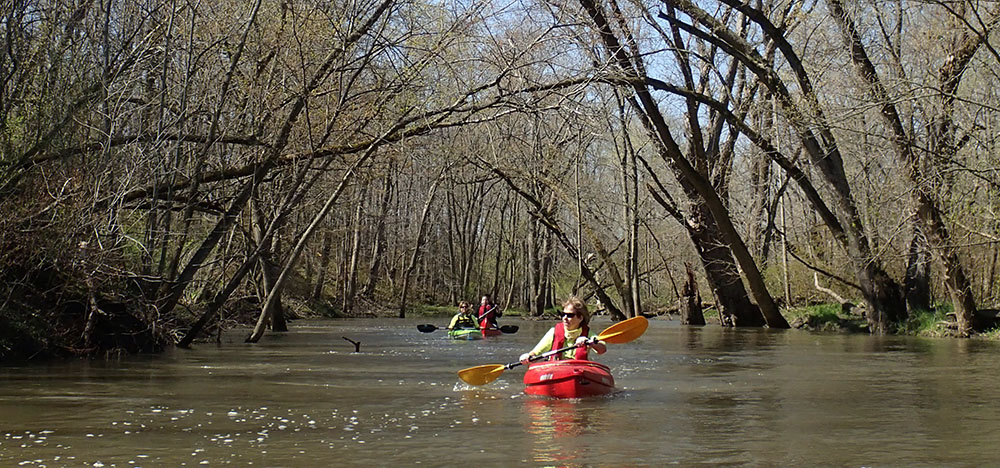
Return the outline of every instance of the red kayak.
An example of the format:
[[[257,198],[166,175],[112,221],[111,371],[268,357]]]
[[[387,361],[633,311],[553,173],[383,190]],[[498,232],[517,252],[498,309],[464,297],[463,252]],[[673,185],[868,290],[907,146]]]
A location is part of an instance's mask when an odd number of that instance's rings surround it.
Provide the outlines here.
[[[524,375],[525,393],[535,395],[542,395],[557,398],[577,398],[604,395],[614,391],[614,380],[608,367],[597,362],[582,360],[559,360],[539,362],[531,365]]]
[[[483,337],[488,337],[501,335],[502,331],[499,329],[493,329],[488,328],[480,330]]]

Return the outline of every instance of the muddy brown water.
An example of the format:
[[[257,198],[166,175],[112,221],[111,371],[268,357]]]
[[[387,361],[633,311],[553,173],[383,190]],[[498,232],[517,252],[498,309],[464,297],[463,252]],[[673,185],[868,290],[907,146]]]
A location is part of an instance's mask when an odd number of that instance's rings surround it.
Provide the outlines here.
[[[621,391],[609,397],[578,400],[547,400],[522,394],[523,366],[508,370],[497,381],[482,387],[468,387],[457,378],[456,370],[477,365],[509,362],[531,347],[552,323],[505,319],[503,324],[520,326],[519,332],[479,341],[449,341],[443,331],[420,333],[415,325],[433,320],[364,319],[293,322],[291,333],[266,335],[258,345],[242,344],[243,330],[224,337],[222,345],[199,344],[192,350],[173,350],[163,355],[103,360],[0,366],[0,466],[73,467],[246,466],[291,467],[340,466],[499,466],[635,467],[656,466],[749,467],[825,466],[846,467],[967,467],[1000,466],[999,345],[985,341],[823,334],[794,330],[730,330],[712,326],[694,328],[654,319],[645,335],[630,344],[609,345],[608,353],[595,359],[610,366]],[[360,354],[343,336],[361,342]],[[611,323],[597,318],[594,327],[600,330]]]

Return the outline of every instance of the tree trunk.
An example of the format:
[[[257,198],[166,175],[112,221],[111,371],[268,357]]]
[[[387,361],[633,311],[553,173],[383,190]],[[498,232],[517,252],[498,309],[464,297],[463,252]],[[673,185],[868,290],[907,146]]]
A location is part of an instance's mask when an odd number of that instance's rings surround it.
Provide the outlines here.
[[[845,12],[839,0],[828,0],[831,13],[838,24],[858,75],[881,106],[879,114],[891,131],[893,147],[908,179],[914,188],[912,192],[918,221],[931,246],[933,254],[944,264],[945,282],[952,299],[960,336],[968,336],[973,326],[973,316],[977,306],[973,296],[971,285],[943,220],[940,208],[928,189],[922,184],[926,178],[912,147],[912,137],[907,134],[893,99],[889,95],[869,57],[853,21]],[[952,117],[954,97],[966,65],[988,36],[988,32],[984,34],[969,34],[954,43],[953,52],[942,66],[940,73],[940,89],[942,106],[931,129],[934,133],[934,150],[936,157],[943,158],[953,156],[958,149],[954,143]],[[996,29],[996,17],[986,19],[989,29]]]
[[[812,164],[818,169],[828,184],[835,202],[831,205],[839,220],[824,219],[836,238],[844,245],[854,267],[862,293],[869,306],[868,319],[872,334],[884,334],[905,317],[905,305],[899,285],[888,276],[872,252],[848,182],[841,153],[831,127],[827,122],[814,88],[802,62],[784,36],[785,31],[769,22],[766,14],[746,3],[733,0],[721,0],[726,4],[737,9],[759,26],[766,37],[774,42],[793,72],[802,96],[792,96],[787,85],[777,73],[763,65],[753,46],[716,20],[691,0],[675,0],[674,6],[681,9],[694,20],[712,30],[712,37],[722,41],[730,54],[739,59],[760,81],[777,100],[801,142]],[[665,18],[673,22],[677,18]]]
[[[315,301],[319,301],[322,297],[328,269],[330,264],[330,258],[332,251],[333,233],[328,230],[324,232],[321,250],[321,256],[319,265],[317,269],[316,281],[310,298]]]
[[[910,242],[904,286],[907,306],[910,314],[920,311],[927,311],[931,310],[930,297],[930,272],[931,268],[926,239],[919,226],[913,225],[913,237]]]
[[[278,266],[273,260],[274,251],[273,247],[275,243],[270,239],[265,238],[263,234],[265,224],[265,219],[256,192],[250,202],[253,221],[251,230],[259,251],[258,259],[260,264],[262,275],[261,302],[273,293],[275,295],[274,304],[271,313],[268,317],[267,322],[274,331],[287,331],[287,325],[281,300],[281,290],[274,291],[277,282],[277,278],[280,273]],[[275,229],[281,229],[279,224]]]
[[[681,324],[688,325],[705,325],[706,323],[704,316],[701,299],[697,283],[692,266],[685,261],[685,267],[687,279],[683,285],[681,294],[679,298],[679,311]]]
[[[684,215],[650,185],[647,188],[656,201],[675,217],[686,230],[701,260],[709,285],[712,289],[720,316],[720,324],[724,326],[764,326],[766,322],[758,307],[750,301],[731,251],[722,239],[714,219],[703,204],[697,203],[701,198],[694,197],[692,201],[691,212]]]
[[[265,330],[265,325],[274,303],[277,299],[275,292],[279,292],[289,277],[307,243],[322,221],[328,215],[348,184],[353,178],[359,166],[367,162],[378,149],[379,145],[373,145],[346,170],[339,183],[324,204],[299,237],[295,245],[292,249],[277,279],[274,287],[262,305],[262,309],[253,330],[245,341],[255,343],[262,337]]]
[[[542,255],[541,274],[543,279],[542,284],[542,294],[540,308],[541,312],[555,306],[554,291],[552,284],[552,273],[554,257],[554,244],[551,232],[546,232],[543,243]]]
[[[351,246],[346,267],[346,279],[344,287],[343,309],[344,313],[349,314],[353,312],[357,286],[358,268],[361,248],[362,226],[362,216],[364,203],[364,199],[367,193],[367,185],[360,190],[356,203],[354,215],[352,219],[351,240]]]
[[[623,263],[624,274],[621,293],[628,296],[628,300],[623,301],[624,314],[628,317],[635,317],[638,313],[636,305],[638,297],[638,282],[636,261],[637,257],[635,236],[637,223],[636,218],[633,214],[632,189],[630,169],[630,163],[634,168],[635,158],[626,133],[624,137],[624,148],[620,150],[619,167],[619,175],[621,203],[621,220],[622,226],[627,226],[625,233],[626,252]]]
[[[533,209],[529,210],[530,214],[541,222],[560,243],[569,254],[574,257],[579,257],[580,253],[579,248],[573,244],[566,233],[561,228],[557,221],[553,219],[548,209],[534,196],[515,184],[512,178],[498,168],[493,167],[492,171],[496,174],[526,201],[531,204]],[[594,293],[605,306],[614,320],[622,320],[626,318],[607,293],[602,284],[598,281],[594,272],[587,267],[586,262],[581,265],[581,274],[594,289]]]
[[[780,313],[753,259],[734,226],[724,203],[709,181],[704,179],[683,155],[650,91],[646,86],[647,77],[638,72],[645,69],[632,63],[632,58],[615,35],[607,20],[592,0],[579,0],[596,26],[605,48],[619,66],[619,70],[625,73],[630,78],[637,78],[629,82],[635,98],[630,101],[642,117],[643,124],[649,133],[653,141],[657,142],[659,155],[666,161],[676,166],[676,170],[686,178],[710,210],[734,256],[745,275],[753,295],[768,325],[773,328],[789,328],[789,324]]]
[[[543,290],[541,251],[542,251],[539,221],[535,220],[531,220],[528,224],[527,257],[528,303],[530,316],[537,317],[541,315],[543,311],[542,300]]]
[[[420,251],[424,242],[426,221],[438,187],[442,179],[443,173],[434,182],[428,192],[427,198],[425,202],[417,228],[417,234],[410,258],[408,263],[402,274],[402,282],[399,306],[399,318],[405,318],[408,291],[412,274],[416,267],[417,262],[420,256]]]
[[[756,327],[764,326],[766,322],[758,307],[750,301],[737,267],[733,259],[732,253],[721,240],[720,234],[715,227],[714,223],[705,218],[706,213],[701,213],[700,217],[702,222],[691,227],[689,234],[701,259],[719,311],[721,325],[733,327],[737,326]]]
[[[392,166],[390,166],[386,172],[384,182],[382,195],[378,217],[375,228],[371,261],[368,270],[367,281],[365,286],[361,295],[370,298],[373,296],[378,280],[381,275],[381,269],[385,248],[385,228],[390,204],[394,190]]]
[[[310,78],[308,86],[303,89],[292,103],[273,142],[269,147],[264,160],[255,166],[249,179],[239,190],[227,210],[203,241],[178,277],[178,279],[162,301],[161,314],[167,314],[174,308],[203,262],[215,247],[224,233],[228,231],[235,222],[239,214],[245,207],[253,191],[266,174],[272,169],[279,157],[286,148],[295,123],[315,89],[329,73],[335,59],[342,55],[342,50],[338,49],[330,51]],[[361,25],[361,31],[357,31],[349,37],[350,42],[357,41],[389,7],[389,1],[384,1],[374,10],[366,22]],[[250,30],[259,6],[259,2],[254,6],[253,14],[241,40],[240,53]],[[227,79],[227,83],[235,68],[238,61],[235,57]],[[262,328],[253,340],[257,341],[263,332]],[[277,287],[283,279],[279,276]]]

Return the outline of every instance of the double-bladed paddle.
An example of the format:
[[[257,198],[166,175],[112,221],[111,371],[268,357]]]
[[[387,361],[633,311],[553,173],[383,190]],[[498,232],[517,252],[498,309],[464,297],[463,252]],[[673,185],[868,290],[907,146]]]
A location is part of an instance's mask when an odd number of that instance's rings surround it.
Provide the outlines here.
[[[446,329],[446,327],[439,327],[432,324],[421,324],[417,325],[417,329],[422,332],[427,333],[433,332],[439,329]],[[511,334],[516,333],[519,329],[519,327],[515,325],[505,325],[498,328],[503,333]]]
[[[478,311],[476,315],[477,317],[477,321],[481,321],[491,313],[498,309],[499,305],[495,305],[481,315],[478,314]]]
[[[637,316],[612,325],[601,332],[595,338],[606,343],[619,344],[630,342],[642,335],[648,327],[648,321],[645,317]],[[461,370],[458,373],[460,379],[470,385],[478,386],[487,384],[498,378],[506,370],[521,365],[520,361],[504,364],[495,364],[483,365]],[[550,351],[530,358],[529,362],[538,361],[563,352],[586,345],[583,343],[571,345],[560,349]],[[591,344],[592,339],[585,344]]]

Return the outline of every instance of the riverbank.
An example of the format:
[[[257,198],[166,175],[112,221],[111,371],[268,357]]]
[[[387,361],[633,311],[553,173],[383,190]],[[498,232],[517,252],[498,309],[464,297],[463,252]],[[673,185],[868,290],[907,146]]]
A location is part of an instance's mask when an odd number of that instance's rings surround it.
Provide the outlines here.
[[[172,345],[186,333],[187,325],[194,322],[203,311],[195,307],[183,308],[173,318],[156,320],[152,314],[136,303],[96,301],[90,309],[82,301],[71,301],[58,307],[54,305],[44,310],[8,309],[0,311],[0,361],[4,362],[77,357],[92,357],[161,352]],[[789,308],[782,311],[793,328],[824,333],[845,333],[868,334],[868,328],[863,309],[832,304],[819,304],[810,306]],[[357,302],[354,312],[346,314],[329,302],[313,302],[287,297],[282,304],[288,320],[319,318],[398,318],[399,311],[396,306],[365,300]],[[895,334],[930,337],[955,337],[953,319],[946,304],[931,311],[919,311],[898,327]],[[220,331],[254,324],[260,310],[252,301],[233,302],[220,313],[220,317],[202,332],[198,340],[204,342],[218,339]],[[997,311],[982,311],[977,316],[980,332],[973,335],[973,339],[998,340],[1000,336]],[[407,310],[407,317],[451,317],[456,311],[452,305],[417,304]],[[718,315],[712,308],[704,312],[709,326],[719,325]],[[666,309],[644,313],[649,317],[677,318]],[[531,319],[522,311],[511,309],[504,311],[504,317]],[[543,318],[556,319],[558,310],[552,308]]]

